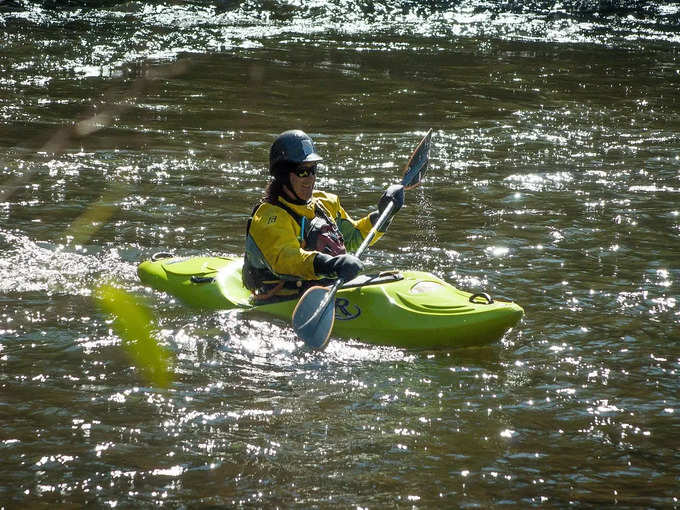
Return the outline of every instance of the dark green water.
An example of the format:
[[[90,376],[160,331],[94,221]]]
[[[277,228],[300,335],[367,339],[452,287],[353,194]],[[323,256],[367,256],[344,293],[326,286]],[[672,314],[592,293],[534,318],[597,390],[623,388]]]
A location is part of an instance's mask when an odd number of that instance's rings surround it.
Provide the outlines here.
[[[480,1],[445,4],[335,2],[234,4],[219,12],[207,2],[122,3],[99,10],[51,10],[39,7],[0,13],[0,193],[0,508],[79,506],[110,507],[414,507],[680,507],[680,302],[680,46],[677,4],[659,2],[637,10],[574,12],[533,6],[506,10]],[[514,299],[526,309],[524,321],[495,346],[425,353],[335,340],[324,353],[307,352],[286,325],[240,319],[236,313],[197,313],[139,284],[135,265],[160,249],[184,255],[241,253],[245,220],[265,185],[268,147],[277,133],[295,126],[311,134],[327,161],[318,185],[342,195],[345,207],[358,217],[372,209],[426,129],[435,128],[431,170],[422,187],[412,193],[384,239],[365,256],[369,268],[414,268],[433,272],[460,287]],[[91,289],[102,279],[116,279],[124,289],[142,296],[155,312],[161,340],[175,353],[174,382],[168,391],[149,388],[121,349],[121,341],[92,302]],[[100,200],[114,211],[83,243],[73,239],[72,223]],[[76,133],[61,129],[94,117]]]

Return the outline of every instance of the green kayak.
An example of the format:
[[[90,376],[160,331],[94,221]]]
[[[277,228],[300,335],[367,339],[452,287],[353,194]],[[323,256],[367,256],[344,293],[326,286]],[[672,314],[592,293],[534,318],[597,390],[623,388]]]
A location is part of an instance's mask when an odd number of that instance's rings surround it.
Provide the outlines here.
[[[362,275],[341,287],[337,294],[333,334],[338,337],[351,338],[374,344],[427,349],[482,345],[497,341],[521,319],[524,310],[515,303],[491,300],[487,294],[473,294],[459,290],[432,274],[418,271],[392,271],[371,275]],[[243,286],[241,278],[243,258],[205,257],[182,258],[170,257],[143,262],[137,267],[141,282],[157,290],[169,293],[194,308],[225,309],[241,308],[246,311],[261,313],[290,322],[297,299],[268,304],[252,305],[250,292]]]

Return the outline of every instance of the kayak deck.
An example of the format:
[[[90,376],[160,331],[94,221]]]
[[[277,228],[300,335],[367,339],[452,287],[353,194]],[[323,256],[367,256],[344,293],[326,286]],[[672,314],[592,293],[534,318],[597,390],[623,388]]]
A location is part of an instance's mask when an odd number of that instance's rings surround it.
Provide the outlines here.
[[[475,295],[458,289],[429,273],[418,271],[404,271],[360,276],[339,289],[336,298],[334,336],[357,339],[369,343],[410,348],[445,348],[488,344],[498,340],[521,319],[524,310],[516,303],[490,300],[484,295]],[[157,290],[167,292],[193,308],[228,309],[239,308],[290,321],[297,299],[255,306],[251,301],[251,293],[243,285],[241,279],[242,258],[209,257],[173,258],[142,262],[137,269],[142,282]]]

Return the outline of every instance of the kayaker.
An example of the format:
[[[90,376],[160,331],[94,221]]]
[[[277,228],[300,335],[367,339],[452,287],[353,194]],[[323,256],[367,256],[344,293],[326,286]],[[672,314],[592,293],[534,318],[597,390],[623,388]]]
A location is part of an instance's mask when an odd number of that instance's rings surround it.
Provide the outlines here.
[[[336,195],[315,189],[316,176],[322,157],[316,153],[312,139],[301,130],[289,130],[278,136],[270,147],[269,172],[272,177],[262,198],[254,208],[247,226],[243,276],[243,284],[253,292],[253,299],[260,303],[280,300],[294,297],[321,280],[340,277],[347,281],[354,279],[363,268],[363,263],[349,252],[356,250],[390,201],[394,202],[392,216],[404,205],[404,188],[400,185],[391,185],[378,201],[378,210],[356,221],[347,214]],[[377,240],[390,224],[388,220],[373,242]]]

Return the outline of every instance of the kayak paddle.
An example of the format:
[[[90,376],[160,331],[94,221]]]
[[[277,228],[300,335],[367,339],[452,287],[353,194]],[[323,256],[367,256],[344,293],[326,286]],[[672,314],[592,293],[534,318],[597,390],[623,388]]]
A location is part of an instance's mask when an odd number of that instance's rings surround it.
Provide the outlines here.
[[[304,341],[307,346],[318,349],[323,349],[327,344],[335,320],[335,296],[340,286],[346,282],[340,278],[329,288],[318,286],[310,287],[303,295],[296,306],[292,318],[292,325],[297,335]],[[411,155],[404,171],[401,183],[407,191],[419,185],[428,165],[432,129],[430,129]],[[359,259],[375,236],[376,232],[382,227],[389,217],[394,206],[394,202],[390,201],[354,255]]]

